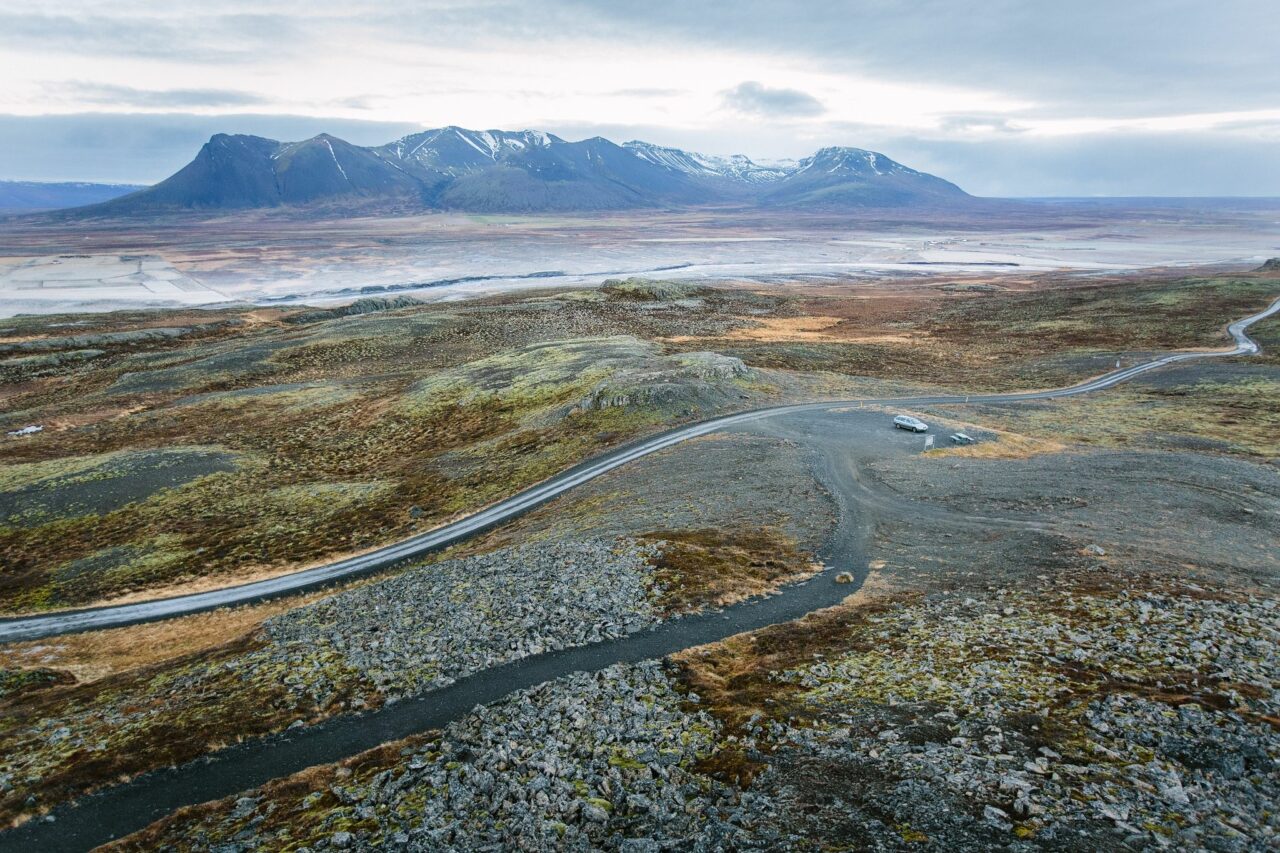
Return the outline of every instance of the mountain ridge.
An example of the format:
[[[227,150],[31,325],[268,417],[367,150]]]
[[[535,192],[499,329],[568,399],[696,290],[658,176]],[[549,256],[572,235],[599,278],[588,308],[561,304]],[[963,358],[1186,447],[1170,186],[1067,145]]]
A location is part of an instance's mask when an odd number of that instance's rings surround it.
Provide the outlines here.
[[[326,133],[290,143],[250,135],[214,134],[187,165],[155,186],[115,199],[64,213],[71,215],[143,214],[168,210],[227,210],[284,207],[345,209],[456,210],[470,212],[531,212],[610,210],[732,204],[768,207],[847,208],[963,205],[978,201],[947,180],[910,168],[878,152],[843,146],[826,147],[801,160],[755,161],[741,154],[723,158],[635,140],[620,145],[599,136],[571,142],[543,131],[474,130],[451,126],[416,132],[380,146],[361,147]]]
[[[0,215],[12,215],[91,205],[145,189],[145,185],[86,181],[48,181],[0,180]]]

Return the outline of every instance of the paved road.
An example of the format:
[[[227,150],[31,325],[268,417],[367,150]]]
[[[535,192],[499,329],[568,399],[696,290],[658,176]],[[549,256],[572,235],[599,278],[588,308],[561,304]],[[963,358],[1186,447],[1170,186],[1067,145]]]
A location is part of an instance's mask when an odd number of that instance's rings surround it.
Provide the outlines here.
[[[1265,310],[1230,324],[1228,330],[1236,345],[1230,350],[1176,352],[1066,388],[1024,393],[872,398],[770,407],[725,416],[682,427],[624,447],[577,466],[549,480],[458,521],[362,555],[264,580],[217,590],[143,602],[0,620],[0,642],[11,642],[159,620],[239,604],[260,601],[322,587],[344,579],[380,571],[459,542],[513,518],[615,468],[684,441],[752,421],[789,414],[871,405],[912,407],[929,405],[1008,402],[1061,398],[1105,389],[1150,371],[1181,361],[1255,354],[1261,349],[1246,333],[1249,326],[1280,311],[1280,298]]]

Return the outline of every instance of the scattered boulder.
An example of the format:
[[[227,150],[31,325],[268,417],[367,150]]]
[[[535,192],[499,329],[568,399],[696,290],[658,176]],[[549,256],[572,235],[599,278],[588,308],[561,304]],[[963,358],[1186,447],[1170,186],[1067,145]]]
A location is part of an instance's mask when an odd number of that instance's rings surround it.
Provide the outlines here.
[[[284,322],[291,324],[306,324],[344,317],[413,307],[423,304],[417,300],[408,296],[392,297],[371,297],[357,300],[349,304],[333,308],[303,312],[284,318]]]

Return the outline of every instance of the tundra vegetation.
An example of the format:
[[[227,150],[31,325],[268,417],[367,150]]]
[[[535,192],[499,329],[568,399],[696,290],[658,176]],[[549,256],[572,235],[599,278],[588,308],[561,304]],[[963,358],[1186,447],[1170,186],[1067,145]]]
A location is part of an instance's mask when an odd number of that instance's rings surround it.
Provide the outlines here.
[[[1275,289],[1275,274],[1260,272],[1221,277],[1109,282],[1038,279],[1003,290],[942,285],[865,293],[855,288],[709,288],[669,282],[609,281],[603,288],[436,305],[375,298],[336,309],[247,309],[11,319],[2,331],[5,427],[44,423],[44,433],[0,445],[0,545],[7,557],[0,579],[0,607],[15,612],[77,606],[156,590],[234,582],[364,550],[441,523],[555,473],[596,452],[660,428],[725,411],[794,399],[864,393],[869,379],[971,390],[1041,387],[1075,380],[1156,349],[1222,345],[1222,321],[1258,308]],[[1255,429],[1253,438],[1231,436],[1234,419],[1254,417],[1276,382],[1268,373],[1245,385],[1206,383],[1125,391],[1154,429],[1225,441],[1229,449],[1264,455],[1273,450],[1275,430]],[[1117,440],[1107,427],[1089,427],[1068,415],[1015,422],[1029,432],[1063,430],[1089,442]],[[1101,400],[1089,424],[1104,424],[1134,407]],[[86,349],[102,350],[93,359],[31,360]]]
[[[1075,381],[1156,350],[1227,345],[1223,322],[1259,309],[1275,295],[1280,276],[1267,271],[1216,277],[913,283],[909,286],[704,287],[674,282],[616,281],[599,288],[437,304],[372,299],[336,309],[235,309],[5,320],[4,427],[45,424],[45,432],[0,444],[0,598],[6,611],[37,611],[230,583],[374,547],[446,521],[625,441],[692,419],[763,404],[908,391],[1035,388]],[[616,833],[686,840],[701,829],[676,817],[714,809],[723,836],[776,845],[864,835],[982,846],[1001,839],[1115,838],[1115,831],[1173,842],[1263,832],[1274,784],[1259,756],[1274,755],[1274,602],[1271,593],[1096,570],[1097,560],[1026,556],[999,589],[969,578],[942,589],[904,571],[876,598],[876,580],[842,607],[685,653],[663,666],[628,666],[545,686],[438,732],[278,783],[249,797],[181,813],[122,846],[216,844],[249,831],[261,847],[359,843],[500,844],[515,827],[588,845]],[[718,506],[694,484],[598,482],[568,502],[391,575],[292,600],[0,650],[0,818],[18,822],[101,786],[250,738],[380,704],[518,656],[627,633],[660,620],[770,592],[809,575],[831,511],[787,448],[726,435],[660,463],[709,480],[737,448],[761,458],[737,497]],[[1162,375],[1094,399],[945,413],[1001,428],[974,448],[928,460],[938,466],[1135,443],[1255,461],[1275,456],[1278,321],[1255,328],[1266,356]],[[536,711],[572,708],[583,726],[544,732],[503,761],[528,776],[554,752],[565,782],[506,823],[452,810],[431,828],[413,819],[445,789],[488,795],[458,751],[491,752],[493,721],[530,731]],[[398,605],[428,599],[427,586],[448,588],[424,621],[396,619]],[[596,750],[622,701],[636,704],[635,725]],[[345,630],[345,613],[398,625],[386,633]],[[1212,725],[1228,732],[1203,767],[1193,755]],[[919,809],[940,798],[959,822],[939,824]],[[462,637],[466,649],[442,651],[440,637]],[[833,784],[856,806],[839,816]],[[1241,768],[1222,757],[1240,747]]]

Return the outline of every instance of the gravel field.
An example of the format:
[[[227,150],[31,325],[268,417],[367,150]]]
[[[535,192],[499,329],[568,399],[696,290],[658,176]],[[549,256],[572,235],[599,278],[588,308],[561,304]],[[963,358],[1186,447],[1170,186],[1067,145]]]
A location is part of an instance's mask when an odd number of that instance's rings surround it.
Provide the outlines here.
[[[1122,592],[1117,596],[1050,592],[1031,603],[1006,595],[898,607],[870,620],[869,631],[888,648],[864,651],[779,673],[776,680],[803,688],[795,710],[814,721],[806,726],[774,721],[755,728],[776,750],[758,786],[775,787],[788,812],[816,836],[841,827],[891,842],[929,839],[943,849],[1019,848],[1092,849],[1268,850],[1280,842],[1280,738],[1275,724],[1280,707],[1276,600],[1208,601],[1192,590],[1184,594]],[[815,789],[831,794],[841,778],[849,785],[840,803],[815,800]],[[824,766],[834,780],[822,783],[813,773]]]
[[[195,850],[243,851],[297,845],[294,849],[507,850],[612,850],[635,851],[725,849],[732,839],[752,841],[743,828],[754,820],[753,797],[697,773],[696,760],[714,749],[719,727],[706,713],[682,710],[683,698],[659,662],[649,661],[634,665],[615,665],[595,674],[580,673],[513,695],[510,700],[476,711],[444,729],[438,737],[404,746],[385,769],[359,774],[340,766],[315,790],[298,798],[292,791],[283,802],[259,794],[237,798],[195,825],[171,824],[178,832],[164,838]]]
[[[776,526],[809,550],[819,548],[836,523],[834,501],[813,474],[811,451],[795,442],[748,434],[718,434],[681,444],[640,460],[581,486],[572,493],[517,520],[496,534],[502,542],[597,535],[635,535],[661,529],[717,528],[727,530]]]
[[[336,595],[270,619],[265,626],[277,655],[307,657],[316,647],[334,651],[345,666],[366,676],[382,694],[399,697],[449,685],[458,677],[526,656],[624,636],[660,622],[652,606],[652,566],[646,561],[656,553],[655,547],[623,541],[585,540],[521,547],[432,564]]]
[[[870,467],[877,480],[897,494],[930,506],[961,514],[1045,521],[1058,544],[1010,551],[1013,562],[1032,563],[1050,551],[1096,543],[1115,559],[1142,566],[1163,565],[1171,572],[1274,588],[1280,563],[1280,473],[1272,466],[1220,456],[1185,453],[1082,450],[1038,455],[1023,459],[986,459],[955,457],[912,457],[874,462]],[[964,564],[957,547],[987,548],[982,542],[958,535],[919,543],[918,549],[957,566]],[[974,559],[993,571],[1008,562]]]
[[[779,626],[681,655],[681,671],[652,661],[574,674],[473,712],[439,733],[389,745],[380,751],[169,818],[120,846],[132,850],[170,844],[192,850],[245,851],[261,848],[451,850],[547,849],[648,851],[761,849],[950,850],[1270,850],[1280,839],[1280,759],[1277,600],[1221,597],[1192,585],[1152,584],[1161,591],[1131,593],[1086,570],[1032,592],[995,588],[974,598],[944,595],[827,611],[800,627]],[[718,694],[698,696],[684,673],[718,659],[745,663],[733,646],[757,648],[766,665],[755,675],[745,666],[721,686],[730,695],[756,677],[771,696],[743,723]],[[800,646],[783,653],[773,639],[782,630],[800,638]],[[832,625],[845,632],[833,645],[820,640]]]
[[[0,669],[0,702],[0,816],[12,818],[54,804],[102,782],[181,762],[235,740],[305,724],[450,684],[465,675],[540,652],[620,637],[660,622],[652,600],[658,592],[649,560],[656,547],[623,540],[588,540],[541,544],[426,565],[305,605],[266,622],[263,631],[211,656],[193,656],[167,668],[147,669],[60,692],[39,693],[23,704],[22,690],[41,690],[60,681],[56,671],[34,679]]]

